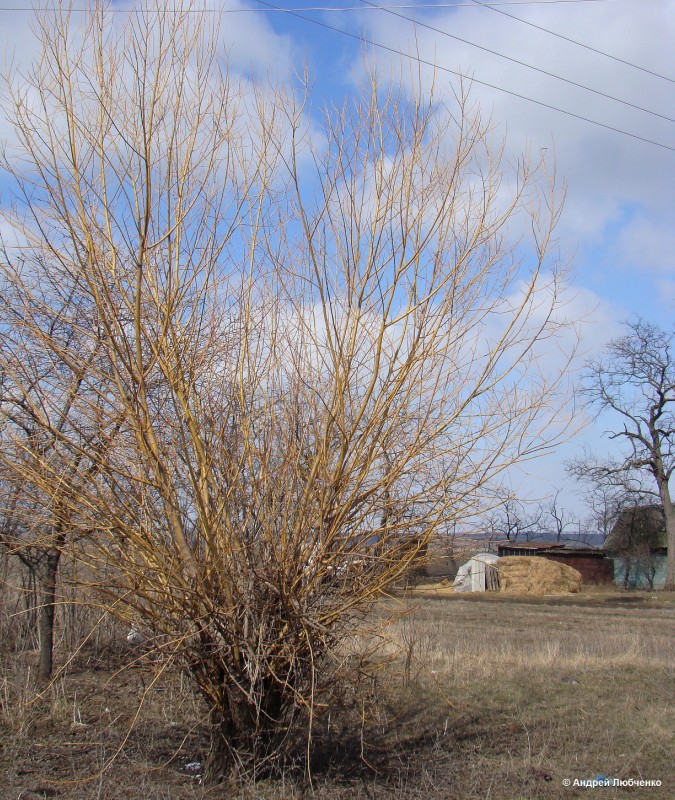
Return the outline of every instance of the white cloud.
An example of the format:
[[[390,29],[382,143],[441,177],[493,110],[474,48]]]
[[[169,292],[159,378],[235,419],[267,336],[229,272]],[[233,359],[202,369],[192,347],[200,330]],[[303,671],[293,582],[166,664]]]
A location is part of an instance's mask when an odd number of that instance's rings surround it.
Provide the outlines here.
[[[593,262],[584,263],[586,248],[606,245],[608,237],[615,237],[627,260],[641,256],[654,304],[661,300],[657,279],[672,273],[673,234],[665,227],[675,212],[675,153],[474,83],[470,94],[494,120],[496,131],[508,134],[506,155],[514,157],[528,146],[536,154],[544,147],[547,158],[555,158],[558,179],[566,180],[569,194],[558,232],[569,250],[582,243],[578,281],[583,282]],[[389,14],[357,16],[358,23],[371,25],[370,37],[391,47],[498,86],[643,137],[675,146],[675,124],[610,100],[457,41]],[[667,82],[534,29],[486,8],[472,7],[424,15],[420,19],[444,31],[667,116],[675,117],[675,86]],[[558,4],[509,7],[508,12],[666,76],[675,76],[672,42],[675,38],[675,1],[653,4]],[[374,56],[386,72],[401,60],[397,56],[377,49]],[[437,75],[437,91],[456,83],[456,77],[442,72]],[[641,210],[638,219],[625,212],[627,208]]]
[[[662,297],[662,302],[670,308],[671,312],[675,312],[675,280],[657,280],[656,285]]]
[[[218,4],[208,4],[209,10],[206,14],[206,23],[216,26],[219,32],[218,41],[222,59],[233,79],[245,79],[256,76],[263,80],[282,81],[287,80],[298,57],[290,37],[275,33],[266,16],[249,12],[216,14],[218,6],[237,12],[248,7],[240,0],[223,1]],[[3,11],[0,29],[0,50],[4,55],[2,66],[3,76],[20,75],[31,67],[40,54],[40,44],[34,32],[36,25],[31,12]],[[11,111],[5,80],[0,88],[0,143],[11,143],[14,139]],[[128,18],[124,11],[128,7],[135,7],[135,3],[124,2],[115,4],[107,18],[109,28],[121,28]],[[73,40],[87,35],[81,26],[86,20],[85,15],[73,12],[70,24]],[[158,0],[157,7],[170,6],[165,0]],[[148,4],[141,4],[145,9]]]
[[[675,231],[672,220],[668,222],[654,217],[648,217],[644,214],[639,214],[624,226],[617,240],[617,251],[624,264],[633,268],[643,270],[654,275],[660,279],[675,275]]]
[[[221,18],[220,35],[223,51],[227,55],[228,65],[244,74],[250,71],[263,77],[267,75],[273,78],[286,78],[290,72],[299,55],[295,50],[292,40],[289,36],[280,35],[275,32],[264,14],[251,13],[249,6],[241,0],[230,0],[219,3],[231,13],[224,13]]]
[[[574,250],[578,242],[604,248],[622,268],[641,269],[652,294],[644,302],[668,304],[671,316],[675,297],[675,235],[671,229],[675,209],[675,154],[474,83],[470,97],[493,115],[496,137],[508,133],[507,157],[515,158],[526,146],[556,162],[558,177],[569,182],[568,198],[560,229],[565,250]],[[357,32],[370,25],[370,36],[380,42],[510,90],[639,135],[675,146],[674,124],[621,105],[425,29],[380,11],[355,16],[348,25],[343,14],[336,23]],[[675,95],[673,85],[518,23],[498,13],[477,6],[421,16],[436,27],[635,103],[675,117]],[[675,39],[675,2],[671,0],[655,3],[597,3],[508,6],[507,11],[666,75],[675,76],[672,43]],[[301,58],[291,37],[274,32],[274,19],[261,14],[235,13],[222,16],[220,34],[223,56],[234,75],[284,78]],[[628,295],[612,304],[588,287],[591,268],[581,255],[576,290],[570,297],[565,313],[582,320],[582,350],[591,356],[620,332],[619,321],[636,309]],[[3,11],[0,29],[0,49],[16,68],[27,65],[37,52],[28,13]],[[399,57],[375,50],[374,57],[387,73],[390,67],[398,74]],[[437,74],[437,91],[446,92],[457,79],[446,73]],[[0,116],[0,142],[10,137],[11,125]],[[559,459],[546,472],[552,476],[565,474]],[[243,0],[228,0],[228,7],[245,8]],[[402,76],[416,76],[407,61]],[[326,53],[326,62],[335,70],[332,51]]]

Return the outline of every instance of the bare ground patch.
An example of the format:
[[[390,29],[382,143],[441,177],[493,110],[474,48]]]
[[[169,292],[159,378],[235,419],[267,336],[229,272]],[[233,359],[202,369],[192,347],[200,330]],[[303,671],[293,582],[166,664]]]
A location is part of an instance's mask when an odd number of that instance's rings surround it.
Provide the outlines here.
[[[204,711],[182,679],[165,673],[157,679],[151,663],[125,667],[135,653],[123,649],[112,655],[82,654],[43,696],[35,697],[30,673],[32,654],[3,658],[0,676],[0,798],[29,800],[52,797],[68,800],[139,800],[205,798],[391,798],[529,800],[586,798],[590,789],[563,786],[563,779],[611,778],[661,780],[662,787],[595,789],[605,798],[670,799],[675,793],[671,755],[675,747],[672,719],[675,617],[669,598],[620,602],[621,595],[589,598],[583,603],[539,597],[535,603],[519,599],[419,598],[391,602],[407,604],[408,615],[389,627],[371,658],[368,675],[349,683],[315,724],[310,783],[302,755],[280,775],[243,786],[204,790],[198,777],[207,742]],[[349,645],[357,651],[373,643],[358,639]]]

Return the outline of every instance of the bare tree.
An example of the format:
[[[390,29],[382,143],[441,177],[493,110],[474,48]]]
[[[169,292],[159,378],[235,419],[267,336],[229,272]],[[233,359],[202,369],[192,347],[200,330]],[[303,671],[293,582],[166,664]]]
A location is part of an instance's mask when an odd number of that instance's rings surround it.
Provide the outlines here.
[[[636,471],[623,471],[619,462],[608,459],[601,459],[587,450],[584,455],[566,464],[567,472],[581,484],[583,496],[589,512],[587,519],[589,524],[605,542],[624,507],[625,508],[658,502],[658,495],[645,484],[644,474]]]
[[[488,522],[491,533],[509,541],[530,540],[537,534],[542,532],[542,522],[545,513],[544,509],[540,504],[528,506],[526,502],[522,501],[511,495],[507,495],[496,509],[489,515]]]
[[[29,587],[35,587],[35,591],[25,593],[28,614],[35,619],[37,623],[31,622],[31,627],[35,626],[39,645],[38,679],[44,682],[52,677],[54,636],[58,569],[66,538],[64,528],[58,525],[53,530],[44,520],[44,511],[48,504],[44,499],[37,503],[31,496],[29,488],[18,481],[4,481],[0,511],[2,522],[0,526],[0,541],[5,555],[17,558],[29,575]]]
[[[595,459],[579,462],[573,468],[578,474],[595,482],[620,488],[620,496],[633,498],[646,495],[642,477],[646,475],[653,479],[659,502],[663,508],[668,546],[668,560],[665,589],[675,589],[675,515],[669,485],[675,466],[675,362],[673,358],[673,335],[643,320],[625,323],[627,334],[614,340],[607,346],[605,359],[593,360],[589,365],[586,391],[590,403],[601,412],[608,411],[618,423],[608,436],[624,448],[621,458],[605,462]]]
[[[578,529],[578,524],[573,514],[564,508],[560,502],[560,492],[558,490],[547,502],[544,508],[545,518],[550,526],[551,530],[555,535],[557,541],[561,541],[562,537],[566,531],[576,524]]]
[[[6,281],[0,303],[0,317],[4,322],[0,353],[0,404],[2,424],[0,459],[0,543],[30,571],[39,585],[38,608],[40,652],[38,678],[46,682],[52,675],[55,614],[57,605],[57,576],[62,555],[74,527],[72,516],[84,485],[96,477],[98,466],[89,454],[110,445],[109,439],[101,435],[89,401],[83,415],[82,399],[98,349],[96,344],[81,352],[79,330],[87,323],[85,302],[75,302],[78,286],[59,271],[39,270],[19,259],[12,266],[5,252],[3,271]],[[49,341],[48,349],[40,344]]]
[[[47,273],[78,289],[69,304],[44,309],[77,330],[79,347],[65,350],[27,319],[2,321],[21,330],[27,350],[82,375],[76,427],[45,425],[61,447],[83,458],[95,477],[59,495],[60,476],[32,451],[15,469],[52,501],[52,513],[80,537],[80,555],[92,564],[114,561],[118,573],[93,587],[152,631],[160,649],[189,675],[208,704],[213,728],[207,781],[260,767],[285,749],[302,717],[309,732],[322,695],[336,674],[338,646],[392,581],[403,574],[439,527],[474,511],[488,482],[514,461],[546,450],[562,432],[550,424],[567,401],[564,375],[575,341],[560,310],[562,281],[551,236],[561,207],[540,165],[507,165],[490,145],[490,128],[460,100],[450,111],[432,97],[372,82],[357,99],[310,122],[304,96],[239,80],[222,68],[213,15],[189,11],[165,14],[159,6],[111,21],[100,7],[84,18],[85,31],[63,13],[39,22],[43,53],[35,67],[13,83],[13,119],[19,144],[4,165],[16,188],[16,209],[5,218],[22,236],[26,281],[7,263],[2,276],[29,305]],[[550,361],[551,337],[572,346],[553,371]],[[33,375],[13,378],[27,392]]]

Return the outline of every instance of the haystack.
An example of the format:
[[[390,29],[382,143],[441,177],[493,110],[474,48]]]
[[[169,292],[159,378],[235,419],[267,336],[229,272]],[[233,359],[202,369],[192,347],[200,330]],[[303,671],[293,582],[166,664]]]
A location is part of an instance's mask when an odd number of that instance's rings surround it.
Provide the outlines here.
[[[510,556],[500,558],[496,565],[499,571],[500,585],[500,590],[505,593],[542,595],[580,592],[582,584],[582,578],[580,573],[568,565],[541,557],[525,556]]]

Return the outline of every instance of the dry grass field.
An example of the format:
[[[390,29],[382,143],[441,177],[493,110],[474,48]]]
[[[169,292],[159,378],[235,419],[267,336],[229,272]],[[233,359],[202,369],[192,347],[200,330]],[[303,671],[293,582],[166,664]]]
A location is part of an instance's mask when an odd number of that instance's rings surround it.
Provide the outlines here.
[[[33,696],[31,668],[35,655],[0,653],[0,797],[15,800],[161,800],[248,798],[266,800],[388,798],[515,800],[601,798],[671,800],[675,795],[673,756],[675,751],[673,670],[675,663],[675,596],[666,594],[587,593],[571,598],[525,598],[446,596],[420,591],[390,604],[408,610],[375,645],[365,639],[349,643],[353,650],[371,649],[367,674],[349,683],[315,724],[311,782],[303,765],[289,765],[283,775],[240,787],[202,788],[198,776],[206,740],[202,709],[179,679],[157,671],[142,659],[128,666],[138,654],[124,645],[85,646],[42,697]],[[661,786],[565,787],[562,781],[589,780],[601,775],[624,781],[661,781]]]

